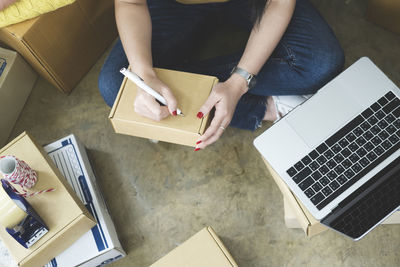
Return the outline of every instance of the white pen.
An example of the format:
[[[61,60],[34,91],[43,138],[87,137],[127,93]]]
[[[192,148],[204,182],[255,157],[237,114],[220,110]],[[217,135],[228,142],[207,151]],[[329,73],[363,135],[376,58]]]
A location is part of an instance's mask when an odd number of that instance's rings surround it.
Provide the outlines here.
[[[129,70],[125,68],[123,68],[119,71],[139,87],[151,95],[160,102],[165,105],[167,105],[167,103],[163,96],[150,87],[145,83],[144,83],[143,79],[136,74]],[[184,116],[181,110],[179,109],[177,109],[177,115],[179,115]]]

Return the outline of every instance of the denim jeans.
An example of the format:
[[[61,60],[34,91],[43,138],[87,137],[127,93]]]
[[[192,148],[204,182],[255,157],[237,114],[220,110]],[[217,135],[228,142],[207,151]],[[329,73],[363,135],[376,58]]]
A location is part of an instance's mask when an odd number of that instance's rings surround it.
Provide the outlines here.
[[[276,95],[298,95],[313,94],[342,70],[344,63],[344,53],[332,30],[319,13],[308,0],[297,0],[294,13],[288,27],[279,43],[257,76],[257,84],[240,98],[230,125],[238,128],[254,130],[260,126],[266,111],[266,102],[267,96]],[[193,60],[191,56],[201,44],[208,29],[210,17],[217,16],[219,20],[237,25],[250,33],[252,26],[250,15],[251,11],[247,0],[233,0],[223,3],[184,5],[172,0],[147,0],[152,22],[152,46],[153,66],[215,76],[224,81],[229,78],[232,68],[237,65],[244,49],[235,53],[204,60]],[[120,40],[119,39],[105,61],[99,76],[99,89],[107,105],[112,106],[119,90],[123,77],[119,72],[120,68],[129,66]]]

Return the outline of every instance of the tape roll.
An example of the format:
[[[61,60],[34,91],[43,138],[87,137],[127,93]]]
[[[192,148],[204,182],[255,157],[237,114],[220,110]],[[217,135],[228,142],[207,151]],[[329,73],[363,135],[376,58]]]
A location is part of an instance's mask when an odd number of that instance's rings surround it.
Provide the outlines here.
[[[12,200],[4,189],[0,183],[0,225],[7,228],[12,228],[16,225],[20,223],[28,214],[17,205],[17,203]]]

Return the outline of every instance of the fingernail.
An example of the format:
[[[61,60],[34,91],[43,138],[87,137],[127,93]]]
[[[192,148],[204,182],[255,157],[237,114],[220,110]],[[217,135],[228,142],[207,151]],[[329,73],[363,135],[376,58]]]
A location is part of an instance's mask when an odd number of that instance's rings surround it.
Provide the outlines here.
[[[200,150],[200,148],[195,148],[194,151],[196,151]]]
[[[197,116],[200,120],[204,115],[202,112],[198,112],[197,115]]]
[[[176,110],[172,112],[173,117],[174,116],[177,116],[177,111]]]

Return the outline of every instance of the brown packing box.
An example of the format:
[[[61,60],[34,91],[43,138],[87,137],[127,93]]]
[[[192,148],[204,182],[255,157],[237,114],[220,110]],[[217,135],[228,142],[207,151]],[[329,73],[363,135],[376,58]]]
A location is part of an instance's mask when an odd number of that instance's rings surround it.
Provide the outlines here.
[[[185,116],[170,116],[161,121],[154,121],[141,116],[134,111],[134,101],[136,96],[137,86],[131,81],[126,78],[123,81],[118,95],[115,101],[109,117],[116,133],[118,133],[147,138],[190,146],[194,146],[200,135],[204,133],[210,118],[208,115],[199,120],[196,116],[200,108],[206,101],[213,87],[218,81],[216,77],[163,69],[155,69],[158,77],[171,89],[178,101],[178,106],[182,111]]]
[[[31,66],[43,77],[63,92],[68,93],[72,90],[116,37],[117,34],[115,22],[113,0],[78,0],[72,4],[42,15],[36,18],[0,29],[0,41],[11,47],[20,53]]]
[[[395,33],[400,34],[400,0],[369,0],[368,4],[367,15],[368,20],[377,24]]]
[[[227,267],[236,267],[238,266],[226,248],[211,227],[206,227],[162,258],[150,266],[153,267]]]
[[[28,198],[27,200],[43,220],[49,228],[49,232],[28,249],[24,248],[9,235],[2,226],[0,229],[0,237],[19,266],[43,266],[66,249],[96,224],[94,219],[89,213],[51,160],[41,147],[36,144],[28,134],[24,133],[0,150],[0,155],[13,155],[29,164],[38,174],[38,181],[32,190],[37,191],[50,188],[55,188],[55,192],[50,192]]]

